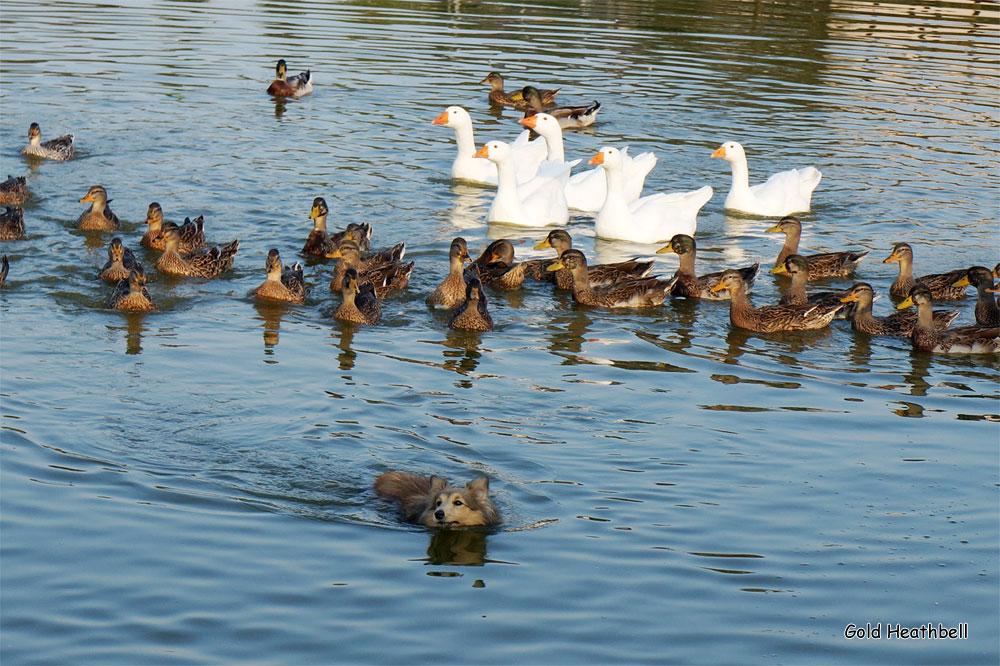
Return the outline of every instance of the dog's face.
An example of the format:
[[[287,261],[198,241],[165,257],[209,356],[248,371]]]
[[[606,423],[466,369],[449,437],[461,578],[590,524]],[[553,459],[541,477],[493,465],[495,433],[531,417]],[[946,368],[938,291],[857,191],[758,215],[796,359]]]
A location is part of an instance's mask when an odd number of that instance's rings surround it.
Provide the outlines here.
[[[422,519],[423,524],[429,527],[470,526],[490,524],[490,519],[483,505],[487,502],[488,480],[485,476],[471,482],[464,488],[449,487],[441,478],[433,477],[431,493],[432,500]]]

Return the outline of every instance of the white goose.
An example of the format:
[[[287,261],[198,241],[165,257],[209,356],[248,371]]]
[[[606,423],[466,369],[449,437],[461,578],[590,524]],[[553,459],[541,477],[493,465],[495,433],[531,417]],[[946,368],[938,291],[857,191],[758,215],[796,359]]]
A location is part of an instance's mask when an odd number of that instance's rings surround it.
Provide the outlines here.
[[[496,164],[498,176],[498,188],[487,217],[489,222],[498,222],[525,227],[539,227],[567,224],[569,216],[564,190],[571,168],[569,164],[551,165],[527,183],[519,184],[516,177],[512,147],[500,141],[490,141],[473,156],[480,158],[485,158]]]
[[[471,115],[461,106],[450,106],[431,122],[435,125],[445,125],[454,129],[456,137],[457,153],[450,172],[453,178],[493,186],[498,184],[497,169],[490,161],[473,157],[476,150]],[[529,131],[524,130],[512,144],[518,182],[525,182],[534,177],[541,162],[546,158],[546,142],[540,137],[531,141]]]
[[[575,174],[570,177],[566,187],[566,197],[569,208],[589,212],[598,212],[603,206],[607,191],[606,178],[599,166],[591,170]],[[641,195],[645,178],[657,162],[656,156],[650,152],[643,153],[634,158],[627,155],[628,146],[620,150],[622,155],[624,176],[624,194],[626,201],[632,202]],[[522,125],[534,130],[545,139],[548,152],[548,162],[565,162],[562,129],[557,119],[546,113],[539,113],[518,121]],[[571,163],[574,167],[578,160]]]
[[[693,236],[696,230],[698,212],[712,196],[713,190],[709,185],[690,192],[658,193],[628,202],[624,194],[623,162],[621,152],[613,147],[604,147],[590,160],[590,164],[603,166],[606,176],[607,194],[604,204],[596,218],[595,232],[598,237],[644,243],[653,243],[669,239],[678,233]]]
[[[782,217],[795,213],[810,211],[812,193],[822,178],[821,172],[813,166],[774,173],[762,184],[749,186],[749,174],[745,152],[740,143],[729,141],[724,143],[712,153],[711,157],[724,159],[730,164],[732,172],[732,184],[724,204],[725,208],[755,215],[770,217]]]

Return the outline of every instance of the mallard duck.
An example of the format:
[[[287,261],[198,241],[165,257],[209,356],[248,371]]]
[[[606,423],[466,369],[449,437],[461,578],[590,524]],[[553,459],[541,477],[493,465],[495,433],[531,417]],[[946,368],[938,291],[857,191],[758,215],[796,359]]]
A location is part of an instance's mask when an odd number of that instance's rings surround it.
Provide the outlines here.
[[[467,294],[466,283],[464,275],[464,263],[470,259],[465,238],[457,237],[452,241],[449,251],[449,273],[442,283],[427,297],[426,302],[429,306],[444,309],[450,309],[460,305]]]
[[[965,298],[966,290],[964,286],[957,287],[953,284],[965,276],[965,269],[960,269],[941,274],[931,274],[922,276],[916,279],[913,278],[913,252],[911,246],[906,243],[897,243],[893,248],[889,256],[884,259],[883,263],[899,262],[899,275],[889,288],[891,295],[902,298],[908,296],[913,286],[918,282],[928,287],[934,300],[955,300]]]
[[[305,284],[302,265],[298,263],[290,267],[284,267],[278,250],[272,248],[266,257],[265,268],[267,277],[264,283],[255,289],[253,293],[254,297],[261,299],[292,302],[299,304],[303,304],[310,288]]]
[[[183,223],[179,226],[180,236],[180,244],[178,250],[181,254],[191,253],[205,246],[204,223],[204,217],[200,215],[194,220],[186,217]],[[165,247],[165,239],[159,235],[163,224],[163,213],[160,204],[154,202],[149,205],[145,221],[148,227],[140,243],[143,247],[162,251]]]
[[[215,246],[206,251],[202,251],[183,257],[179,254],[180,232],[176,224],[167,221],[162,227],[161,234],[165,239],[165,250],[156,264],[156,268],[162,272],[174,275],[207,278],[215,277],[233,266],[235,256],[239,248],[239,241],[235,240],[223,248]]]
[[[872,313],[872,304],[874,300],[874,291],[869,283],[856,283],[848,293],[840,299],[844,303],[854,303],[855,309],[852,320],[852,329],[871,335],[882,336],[909,337],[917,321],[917,314],[913,311],[897,312],[886,317],[874,317]],[[933,316],[933,324],[936,329],[947,329],[959,315],[959,311],[934,311]]]
[[[114,309],[132,311],[148,311],[157,309],[151,299],[145,286],[146,278],[141,266],[137,266],[129,272],[128,277],[119,281],[108,300],[109,306]]]
[[[28,199],[29,195],[25,177],[16,177],[8,175],[7,180],[0,184],[0,204],[12,204],[19,205],[24,203]]]
[[[839,310],[847,306],[843,302],[830,305],[815,304],[795,305],[772,305],[754,308],[747,298],[745,284],[739,272],[735,270],[726,270],[718,284],[712,287],[713,291],[729,290],[730,294],[730,319],[733,326],[766,333],[795,330],[809,330],[827,327]]]
[[[313,227],[301,251],[302,255],[324,256],[335,249],[339,240],[330,236],[327,229],[328,205],[323,197],[316,197],[313,202],[309,217],[313,222]],[[344,236],[341,231],[340,237]]]
[[[79,202],[92,202],[91,210],[86,211],[79,216],[76,227],[81,230],[113,230],[119,228],[119,218],[112,211],[107,204],[111,202],[104,187],[97,185],[90,188],[85,196],[81,198]]]
[[[25,231],[24,214],[23,209],[16,207],[5,207],[5,211],[0,216],[0,241],[7,241],[18,240],[24,235]]]
[[[515,263],[513,245],[507,239],[499,239],[490,243],[480,256],[466,270],[466,282],[473,277],[478,278],[482,283],[499,290],[513,290],[521,288],[526,274],[527,265],[523,262]]]
[[[974,286],[977,290],[977,302],[974,310],[976,321],[979,326],[990,327],[1000,326],[1000,309],[993,295],[994,279],[993,271],[981,266],[973,266],[967,270],[965,276],[955,282],[953,286],[958,287]]]
[[[452,178],[478,184],[496,186],[498,182],[497,167],[487,159],[473,157],[477,153],[471,116],[462,106],[450,106],[430,123],[450,127],[455,131],[457,153],[451,167]],[[540,136],[532,141],[529,130],[524,130],[511,145],[513,151],[515,171],[519,183],[526,182],[535,176],[541,163],[546,157],[546,140]]]
[[[413,270],[414,263],[402,264],[402,259],[405,254],[405,243],[399,243],[392,248],[364,259],[355,242],[345,240],[340,243],[338,248],[326,257],[340,259],[334,270],[334,276],[330,284],[331,291],[342,291],[347,271],[353,269],[358,275],[359,282],[363,284],[370,283],[374,286],[376,294],[379,298],[384,298],[391,292],[401,290],[406,287]]]
[[[607,192],[606,177],[602,168],[598,167],[571,175],[565,187],[565,195],[569,208],[589,212],[598,212],[603,206]],[[517,121],[522,125],[538,133],[545,141],[548,162],[565,163],[563,132],[557,119],[547,113],[538,113],[532,116]],[[625,200],[630,202],[640,197],[646,177],[658,161],[653,152],[646,152],[634,157],[628,156],[628,146],[621,148],[623,164]],[[570,161],[571,166],[575,166],[580,160]]]
[[[579,250],[571,249],[562,253],[559,259],[548,266],[547,271],[557,271],[565,268],[570,270],[573,280],[573,299],[583,305],[614,308],[621,307],[643,308],[662,305],[676,282],[676,278],[666,281],[654,277],[634,278],[624,278],[609,286],[594,288],[590,284],[586,257]]]
[[[267,89],[267,93],[274,96],[297,98],[312,92],[312,83],[313,79],[310,69],[296,75],[286,78],[287,70],[287,66],[284,59],[279,59],[275,67],[276,75],[274,80]]]
[[[108,260],[103,267],[98,277],[108,282],[116,284],[120,281],[128,278],[130,271],[137,268],[141,270],[141,266],[130,249],[124,246],[120,238],[114,237],[107,250]]]
[[[570,164],[554,164],[543,172],[539,171],[531,180],[525,183],[518,182],[511,145],[498,141],[490,141],[475,153],[474,157],[486,158],[497,165],[498,187],[487,216],[487,221],[527,227],[538,227],[567,224],[569,216],[565,195],[565,188],[572,168]]]
[[[624,186],[624,162],[620,150],[609,146],[603,148],[588,161],[592,165],[601,165],[605,170],[607,189],[605,201],[596,218],[595,229],[597,237],[644,243],[654,243],[664,241],[679,233],[693,236],[696,230],[698,212],[712,198],[713,190],[709,185],[690,192],[658,193],[630,201],[626,198]]]
[[[896,307],[901,310],[917,305],[917,323],[910,336],[913,347],[921,351],[939,353],[995,353],[1000,351],[1000,327],[967,326],[941,331],[935,329],[932,312],[933,298],[931,290],[923,283],[919,282],[911,288],[907,298]]]
[[[7,276],[9,271],[9,263],[7,255],[3,255],[0,259],[0,287],[3,287]]]
[[[461,330],[484,331],[493,330],[493,321],[488,310],[486,297],[482,290],[482,285],[479,279],[472,277],[466,286],[466,293],[464,301],[449,322],[449,326],[453,329]]]
[[[492,106],[512,106],[521,111],[529,108],[529,103],[523,96],[523,91],[520,90],[511,94],[504,93],[504,81],[501,75],[495,72],[490,72],[479,84],[491,85],[491,90],[487,96]],[[555,103],[555,98],[560,89],[539,90],[542,105],[551,105]]]
[[[544,112],[555,118],[562,129],[588,127],[594,123],[601,106],[600,102],[595,100],[588,106],[546,108],[539,95],[539,91],[531,86],[525,86],[522,90],[522,95],[529,105],[524,111],[524,118],[528,118],[537,114]]]
[[[807,295],[806,288],[809,272],[808,262],[800,255],[794,254],[787,257],[783,265],[775,267],[769,272],[773,274],[786,274],[791,277],[792,283],[779,301],[779,305],[800,304],[815,304],[830,305],[842,302],[842,298],[848,294],[848,290],[817,292]],[[835,318],[842,319],[849,319],[853,317],[854,306],[848,305],[839,311]]]
[[[345,273],[342,291],[343,301],[334,314],[335,319],[355,323],[373,325],[378,323],[381,313],[381,301],[376,294],[372,283],[359,284],[358,272],[350,267]]]
[[[31,123],[28,133],[29,145],[22,149],[22,154],[34,157],[61,161],[69,159],[74,154],[74,135],[68,134],[42,143],[39,123]]]
[[[654,264],[652,260],[644,261],[637,259],[608,264],[588,265],[587,273],[591,287],[602,287],[609,286],[621,280],[646,277]],[[550,231],[546,238],[536,245],[534,249],[554,248],[559,259],[565,251],[572,249],[572,238],[565,230],[555,229]],[[546,269],[553,260],[534,260],[540,263],[549,279],[555,281],[557,288],[569,290],[573,288],[573,279],[571,271],[566,268],[551,272]],[[543,279],[535,275],[534,262],[530,262],[527,272],[537,279]]]
[[[724,290],[713,292],[711,288],[719,283],[725,271],[715,272],[696,277],[695,269],[696,253],[696,242],[691,236],[684,234],[678,234],[673,236],[668,244],[657,250],[657,254],[677,253],[679,260],[679,266],[675,274],[677,281],[672,293],[676,296],[713,300],[724,300],[730,298],[729,292]],[[752,265],[737,269],[744,281],[745,285],[749,290],[759,272],[759,262]]]
[[[866,251],[859,252],[841,251],[836,252],[808,255],[803,255],[809,267],[809,280],[813,280],[827,277],[848,277],[856,269],[858,265],[870,252]],[[767,229],[764,233],[785,233],[786,237],[785,242],[774,264],[775,268],[783,266],[786,258],[793,254],[799,254],[798,250],[801,234],[801,223],[795,216],[786,216],[773,227]]]
[[[779,217],[810,210],[812,193],[822,178],[821,172],[813,166],[774,173],[763,183],[753,186],[749,186],[749,172],[744,148],[737,142],[729,141],[724,143],[712,153],[711,158],[722,158],[730,164],[732,175],[732,184],[724,203],[724,208],[765,217]]]

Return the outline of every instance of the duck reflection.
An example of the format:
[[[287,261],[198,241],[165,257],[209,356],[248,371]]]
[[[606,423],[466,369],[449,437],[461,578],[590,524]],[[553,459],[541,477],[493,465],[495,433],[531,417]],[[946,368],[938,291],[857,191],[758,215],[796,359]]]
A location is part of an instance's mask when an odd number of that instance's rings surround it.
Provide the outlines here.
[[[451,212],[450,219],[452,226],[459,229],[479,228],[483,226],[486,213],[486,193],[482,188],[460,183],[454,183],[451,188],[454,199],[454,204]]]
[[[336,345],[341,351],[338,355],[339,369],[345,371],[351,371],[354,367],[357,354],[352,348],[354,336],[358,328],[356,324],[334,320],[336,328],[331,334],[334,338],[339,331],[339,340]]]
[[[142,335],[145,330],[145,318],[148,313],[144,312],[124,312],[126,323],[125,330],[126,334],[125,336],[126,346],[125,353],[131,355],[136,355],[142,353]]]
[[[591,319],[585,311],[580,309],[570,309],[552,318],[549,328],[552,332],[549,336],[549,349],[554,352],[578,354],[582,353],[583,343],[592,323]]]
[[[283,97],[278,96],[274,98],[275,107],[274,108],[274,114],[277,119],[281,119],[284,113],[286,108],[287,100]]]
[[[910,355],[911,364],[909,372],[903,375],[903,380],[909,385],[910,389],[909,394],[913,396],[926,396],[931,385],[927,380],[929,373],[929,369],[932,358],[932,354],[925,353],[917,351],[912,351]]]
[[[283,317],[292,309],[290,304],[277,301],[254,300],[254,306],[262,322],[265,355],[273,355],[273,348],[279,343],[279,332]]]
[[[436,565],[463,566],[482,566],[488,561],[486,557],[487,545],[487,532],[475,529],[444,529],[433,532],[427,550],[427,564]]]
[[[444,348],[443,355],[445,359],[443,367],[448,370],[464,375],[474,374],[482,355],[480,350],[481,334],[475,331],[449,330],[443,343]],[[462,382],[463,387],[467,387],[468,382]]]

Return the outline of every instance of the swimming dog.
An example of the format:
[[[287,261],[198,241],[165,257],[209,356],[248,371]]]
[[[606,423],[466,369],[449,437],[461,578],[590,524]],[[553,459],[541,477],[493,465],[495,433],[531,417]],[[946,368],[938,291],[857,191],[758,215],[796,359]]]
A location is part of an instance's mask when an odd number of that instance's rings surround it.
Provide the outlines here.
[[[381,474],[375,481],[374,487],[377,494],[400,501],[404,520],[430,527],[438,527],[493,525],[501,522],[499,512],[488,496],[488,478],[484,476],[471,481],[464,487],[455,487],[436,475],[428,477],[393,471]]]

